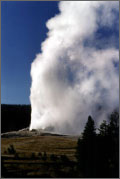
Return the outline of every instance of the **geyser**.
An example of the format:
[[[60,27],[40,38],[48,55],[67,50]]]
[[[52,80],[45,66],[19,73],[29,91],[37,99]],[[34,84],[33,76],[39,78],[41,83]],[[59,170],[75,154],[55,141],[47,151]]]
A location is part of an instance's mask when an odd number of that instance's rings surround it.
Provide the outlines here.
[[[32,108],[30,129],[43,129],[52,126],[57,133],[80,134],[87,120],[89,114],[92,116],[98,126],[102,120],[107,119],[107,117],[113,110],[119,106],[119,71],[118,67],[119,59],[119,51],[116,45],[116,41],[118,41],[114,32],[119,30],[119,20],[118,16],[119,12],[119,2],[111,1],[76,1],[64,2],[65,1],[59,3],[59,7],[60,13],[46,22],[48,30],[47,39],[42,43],[41,48],[42,52],[37,55],[31,66],[31,73],[32,81],[30,99]]]

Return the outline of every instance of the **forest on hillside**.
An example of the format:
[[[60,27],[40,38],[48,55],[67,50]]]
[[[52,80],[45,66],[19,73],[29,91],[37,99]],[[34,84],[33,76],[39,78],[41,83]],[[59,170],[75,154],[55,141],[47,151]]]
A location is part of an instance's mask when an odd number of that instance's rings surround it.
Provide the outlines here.
[[[27,127],[30,125],[31,113],[31,106],[29,105],[12,105],[2,104],[1,107],[1,133],[13,131],[19,130]]]

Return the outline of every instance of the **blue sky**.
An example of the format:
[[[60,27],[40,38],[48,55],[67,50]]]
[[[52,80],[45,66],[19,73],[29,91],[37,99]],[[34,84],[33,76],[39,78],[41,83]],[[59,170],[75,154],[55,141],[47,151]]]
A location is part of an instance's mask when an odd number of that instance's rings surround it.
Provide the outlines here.
[[[1,103],[8,104],[29,104],[30,87],[31,83],[30,70],[32,61],[35,59],[36,54],[40,52],[40,46],[41,42],[45,40],[47,31],[45,24],[48,19],[52,17],[59,12],[58,7],[58,2],[36,2],[27,2],[7,1],[5,2],[1,2]]]

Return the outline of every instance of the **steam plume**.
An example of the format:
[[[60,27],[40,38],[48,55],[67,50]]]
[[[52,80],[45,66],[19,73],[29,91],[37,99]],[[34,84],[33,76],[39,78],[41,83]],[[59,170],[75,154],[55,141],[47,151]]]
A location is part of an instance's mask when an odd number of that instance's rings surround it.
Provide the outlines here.
[[[30,129],[34,129],[45,128],[49,126],[53,126],[57,132],[63,133],[78,134],[82,131],[89,114],[95,119],[96,125],[100,124],[102,120],[107,118],[108,114],[116,108],[119,104],[119,74],[117,69],[119,61],[119,51],[116,47],[114,41],[115,36],[97,36],[97,32],[102,28],[110,30],[116,22],[116,28],[118,28],[118,22],[116,17],[119,10],[119,3],[114,1],[105,2],[103,1],[80,1],[72,2],[74,1],[66,2],[60,2],[59,7],[60,13],[49,20],[46,24],[49,31],[48,32],[46,40],[41,45],[42,52],[36,56],[36,58],[33,62],[31,68],[31,73],[32,81],[30,99],[32,108]]]

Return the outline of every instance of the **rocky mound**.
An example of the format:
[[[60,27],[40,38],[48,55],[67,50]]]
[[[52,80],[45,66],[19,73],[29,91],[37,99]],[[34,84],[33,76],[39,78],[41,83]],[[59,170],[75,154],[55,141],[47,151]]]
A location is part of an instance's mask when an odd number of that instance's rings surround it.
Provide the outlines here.
[[[67,136],[65,135],[58,134],[51,132],[49,132],[46,130],[41,129],[37,130],[34,129],[30,131],[29,128],[25,128],[18,131],[15,131],[3,133],[1,135],[2,138],[6,138],[19,137],[24,137],[39,136]]]

